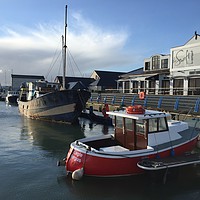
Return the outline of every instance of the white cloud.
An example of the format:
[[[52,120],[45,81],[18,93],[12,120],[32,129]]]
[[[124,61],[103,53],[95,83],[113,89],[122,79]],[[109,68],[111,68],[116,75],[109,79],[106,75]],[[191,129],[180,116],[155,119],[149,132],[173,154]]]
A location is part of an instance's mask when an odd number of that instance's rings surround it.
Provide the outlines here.
[[[57,23],[58,24],[39,24],[33,28],[19,27],[17,31],[10,27],[1,28],[0,33],[0,68],[11,69],[13,70],[14,74],[23,74],[46,75],[48,72],[54,56],[56,50],[61,50],[61,36],[63,29],[61,24]],[[116,68],[120,66],[130,66],[134,61],[134,56],[126,52],[124,48],[126,44],[129,34],[125,31],[111,31],[102,29],[92,24],[91,22],[84,20],[83,16],[79,13],[74,13],[72,18],[74,26],[69,28],[69,31],[67,41],[68,46],[82,74],[91,74],[93,70],[97,69],[108,70],[124,71],[124,68]],[[53,79],[57,74],[61,63],[57,63],[57,68],[50,75]]]

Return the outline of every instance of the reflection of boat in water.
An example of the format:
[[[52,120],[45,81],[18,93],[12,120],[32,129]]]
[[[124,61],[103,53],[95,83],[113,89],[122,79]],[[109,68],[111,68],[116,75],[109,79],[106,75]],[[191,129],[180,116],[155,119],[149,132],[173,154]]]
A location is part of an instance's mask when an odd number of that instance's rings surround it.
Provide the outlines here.
[[[78,125],[72,126],[68,124],[60,123],[55,126],[55,123],[48,122],[39,120],[34,120],[26,118],[22,118],[23,121],[23,125],[21,129],[21,136],[20,136],[22,140],[32,140],[34,146],[38,146],[45,150],[54,154],[62,154],[63,151],[66,150],[66,143],[69,144],[76,139],[84,137],[84,135],[80,126]]]
[[[6,103],[13,104],[17,104],[17,100],[19,97],[19,91],[8,91],[8,92],[5,99]]]
[[[83,89],[65,89],[65,82],[66,60],[66,33],[67,23],[66,21],[65,30],[65,38],[63,38],[63,53],[64,51],[63,59],[64,57],[63,66],[63,78],[62,87],[56,83],[50,83],[46,81],[41,81],[33,83],[28,83],[21,88],[21,92],[18,103],[19,105],[19,110],[21,114],[29,118],[46,120],[51,121],[61,121],[71,123],[76,123],[82,111],[85,107],[85,105],[90,96],[90,92]]]
[[[170,114],[158,111],[150,110],[145,110],[140,106],[133,106],[135,107],[130,107],[125,111],[107,112],[114,117],[115,130],[113,135],[106,135],[95,137],[85,138],[77,140],[70,145],[70,149],[64,163],[67,171],[72,173],[72,177],[76,179],[78,175],[85,175],[102,177],[121,176],[133,175],[142,173],[145,171],[137,166],[137,163],[146,158],[151,159],[158,157],[165,158],[172,156],[174,157],[182,155],[186,152],[191,151],[196,144],[199,131],[195,128],[196,124],[190,127],[187,122],[171,120],[167,120]]]

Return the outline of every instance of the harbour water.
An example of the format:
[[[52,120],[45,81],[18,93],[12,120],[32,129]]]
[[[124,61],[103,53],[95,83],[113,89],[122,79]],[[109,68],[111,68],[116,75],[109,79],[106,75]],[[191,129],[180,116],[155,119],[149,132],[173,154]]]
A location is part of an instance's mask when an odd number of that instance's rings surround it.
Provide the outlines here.
[[[97,124],[93,124],[89,121],[84,119],[80,119],[80,124],[75,126],[63,124],[44,122],[25,118],[20,115],[16,106],[7,106],[4,102],[0,102],[0,199],[9,200],[30,200],[35,199],[40,200],[60,200],[64,199],[75,200],[110,200],[127,199],[142,200],[169,200],[186,200],[190,199],[195,200],[200,200],[200,165],[183,167],[174,171],[168,172],[167,177],[162,174],[147,174],[136,176],[120,178],[99,178],[85,177],[80,181],[73,181],[70,176],[66,176],[65,167],[56,167],[57,160],[64,158],[69,148],[71,142],[79,138],[111,133],[113,128]]]

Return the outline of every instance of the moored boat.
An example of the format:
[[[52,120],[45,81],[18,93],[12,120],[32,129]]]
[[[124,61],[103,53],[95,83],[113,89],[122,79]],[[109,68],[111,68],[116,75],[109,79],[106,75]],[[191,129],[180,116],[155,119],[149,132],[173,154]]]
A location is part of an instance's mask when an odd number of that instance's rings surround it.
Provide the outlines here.
[[[45,120],[51,121],[66,122],[72,124],[77,122],[80,115],[82,111],[85,107],[85,105],[91,94],[90,92],[84,89],[67,89],[65,82],[66,66],[67,62],[66,57],[66,51],[67,47],[66,43],[67,21],[67,7],[66,5],[65,15],[66,13],[65,20],[65,36],[62,36],[63,58],[63,76],[62,87],[59,83],[47,82],[46,80],[42,80],[35,82],[24,83],[21,88],[21,91],[18,103],[20,113],[25,116],[29,118]]]
[[[183,154],[192,150],[196,144],[199,132],[200,131],[193,126],[189,126],[188,122],[172,120],[170,119],[170,115],[171,114],[153,110],[146,110],[139,106],[135,106],[131,107],[128,107],[127,110],[121,111],[107,112],[107,114],[112,115],[115,127],[114,134],[108,135],[104,135],[96,137],[84,138],[71,143],[69,151],[66,158],[64,160],[64,164],[66,168],[66,171],[72,173],[72,178],[78,179],[83,175],[102,177],[123,176],[134,175],[139,174],[145,171],[137,166],[138,163],[143,159],[166,158],[172,156],[174,157],[183,155]]]
[[[77,122],[78,118],[85,107],[85,105],[90,96],[90,92],[83,90],[63,90],[59,89],[59,85],[56,83],[52,83],[45,81],[38,81],[34,83],[27,83],[27,86],[22,86],[20,95],[18,103],[19,110],[21,114],[29,118],[36,119],[51,121],[67,122],[72,124]]]
[[[12,104],[16,104],[17,106],[17,101],[19,97],[19,91],[8,91],[5,99],[6,103]]]

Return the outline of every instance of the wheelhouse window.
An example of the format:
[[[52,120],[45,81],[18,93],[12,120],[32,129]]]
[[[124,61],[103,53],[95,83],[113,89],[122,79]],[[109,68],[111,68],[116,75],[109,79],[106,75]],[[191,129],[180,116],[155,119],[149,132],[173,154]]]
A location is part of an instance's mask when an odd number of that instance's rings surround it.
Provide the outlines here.
[[[115,126],[119,128],[123,128],[123,118],[122,117],[118,117],[117,115],[116,119],[116,123]]]
[[[145,129],[144,120],[137,120],[136,123],[136,133],[145,134]]]
[[[133,120],[128,118],[125,119],[126,129],[129,130],[133,130]]]
[[[164,118],[159,118],[149,119],[149,130],[148,132],[150,133],[154,132],[167,131],[168,129],[166,118],[162,117]]]

